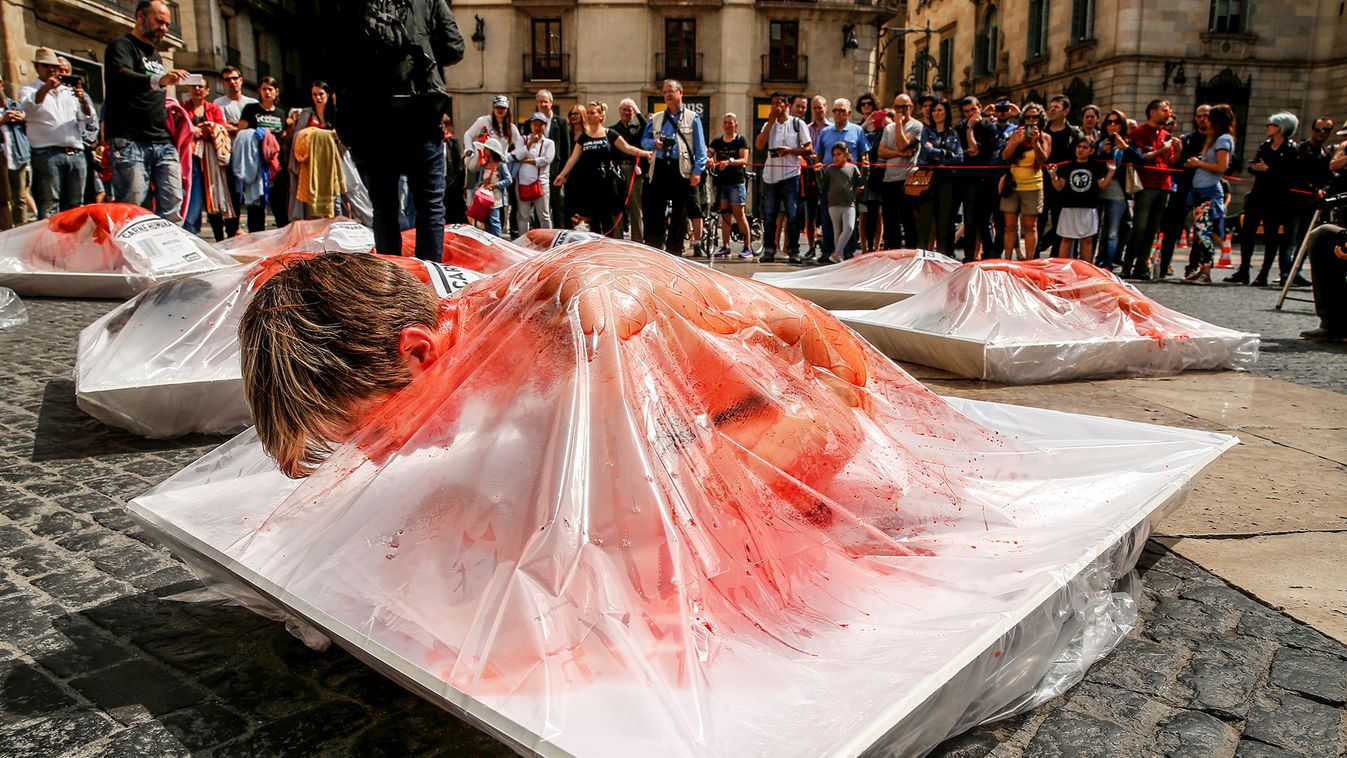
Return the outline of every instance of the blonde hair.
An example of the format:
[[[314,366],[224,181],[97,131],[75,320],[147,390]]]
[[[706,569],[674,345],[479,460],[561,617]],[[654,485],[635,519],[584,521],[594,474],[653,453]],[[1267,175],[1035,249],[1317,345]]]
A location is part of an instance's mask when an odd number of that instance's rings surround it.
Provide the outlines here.
[[[608,106],[606,103],[597,101],[589,101],[585,107],[586,114],[589,108],[594,107],[598,108],[602,118],[606,118],[608,110]]]
[[[258,287],[244,313],[239,328],[245,396],[263,446],[287,476],[298,478],[308,475],[350,431],[363,404],[408,385],[412,378],[398,350],[401,330],[415,324],[435,328],[439,321],[439,302],[434,293],[404,269],[371,254],[328,253],[295,263],[289,263]]]

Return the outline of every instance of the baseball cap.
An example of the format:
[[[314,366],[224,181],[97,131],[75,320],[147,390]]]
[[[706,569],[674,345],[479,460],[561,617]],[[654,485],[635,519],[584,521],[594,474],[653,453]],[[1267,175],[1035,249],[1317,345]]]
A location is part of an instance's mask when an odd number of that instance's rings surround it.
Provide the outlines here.
[[[492,107],[499,107],[510,108],[510,102],[508,97],[503,95],[496,95],[492,102]]]
[[[548,117],[540,112],[536,112],[532,114],[529,120],[530,122],[535,121],[540,121],[546,124],[549,120]]]

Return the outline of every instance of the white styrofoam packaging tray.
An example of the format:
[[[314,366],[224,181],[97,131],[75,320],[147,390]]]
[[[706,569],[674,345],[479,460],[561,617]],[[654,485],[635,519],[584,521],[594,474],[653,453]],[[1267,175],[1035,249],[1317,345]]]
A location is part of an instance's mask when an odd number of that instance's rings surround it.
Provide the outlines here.
[[[485,729],[522,754],[592,756],[851,756],[865,754],[921,755],[946,738],[982,721],[1031,706],[1071,684],[1116,642],[1127,603],[1114,586],[1134,565],[1150,527],[1181,502],[1194,477],[1238,440],[1225,435],[976,401],[948,399],[954,410],[1019,446],[988,464],[986,491],[1005,494],[1004,507],[933,522],[921,540],[931,551],[924,556],[890,556],[892,572],[870,587],[837,587],[881,601],[809,641],[808,649],[757,645],[728,634],[704,651],[696,674],[667,680],[656,676],[660,651],[628,651],[628,660],[648,663],[600,676],[585,676],[584,660],[555,668],[544,686],[464,691],[451,683],[437,624],[467,623],[429,607],[408,608],[395,600],[370,609],[352,589],[372,579],[338,555],[328,555],[322,575],[294,575],[282,556],[255,560],[254,541],[270,539],[287,521],[271,518],[284,501],[310,514],[334,508],[320,520],[341,524],[348,544],[389,544],[389,523],[371,524],[346,500],[326,502],[318,485],[284,478],[263,452],[253,431],[245,432],[131,503],[128,510],[147,530],[164,538],[204,576],[222,580],[277,614],[302,621],[416,693]],[[533,618],[540,641],[570,609],[559,606]],[[603,608],[610,631],[638,621],[618,608]],[[475,472],[439,472],[437,488],[469,481]],[[526,581],[531,572],[499,566],[502,581]],[[439,569],[431,563],[412,568],[411,587]]]

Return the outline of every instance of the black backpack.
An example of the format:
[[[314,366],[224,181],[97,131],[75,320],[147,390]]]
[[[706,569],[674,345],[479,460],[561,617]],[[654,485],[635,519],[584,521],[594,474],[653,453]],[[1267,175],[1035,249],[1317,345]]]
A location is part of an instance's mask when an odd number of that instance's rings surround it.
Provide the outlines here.
[[[364,0],[362,8],[361,29],[362,48],[368,56],[367,66],[378,73],[378,77],[391,94],[412,95],[433,94],[436,89],[429,74],[437,64],[424,42],[409,37],[406,23],[413,10],[413,0]]]

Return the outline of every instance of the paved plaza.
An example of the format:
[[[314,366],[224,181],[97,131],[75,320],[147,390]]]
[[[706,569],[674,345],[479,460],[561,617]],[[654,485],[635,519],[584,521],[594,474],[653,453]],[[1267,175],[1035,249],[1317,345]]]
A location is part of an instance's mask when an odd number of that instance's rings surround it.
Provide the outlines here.
[[[0,333],[0,639],[0,756],[213,756],[406,755],[511,756],[488,735],[408,693],[340,649],[312,652],[277,624],[238,607],[182,599],[199,586],[189,571],[129,520],[123,505],[224,440],[210,436],[151,442],[102,425],[77,410],[71,376],[78,330],[114,306],[112,302],[27,299],[30,324]],[[1293,302],[1275,312],[1275,290],[1156,282],[1141,285],[1144,292],[1162,303],[1221,325],[1263,333],[1263,355],[1254,374],[1198,373],[1175,378],[1004,388],[912,368],[939,392],[1235,433],[1244,441],[1197,482],[1190,503],[1164,524],[1141,558],[1141,624],[1120,647],[1064,695],[1022,716],[973,730],[940,746],[933,754],[946,757],[1079,756],[1337,756],[1347,753],[1347,602],[1340,563],[1347,537],[1347,345],[1315,345],[1296,338],[1315,323],[1309,303]],[[728,270],[744,275],[760,267],[735,263]]]

